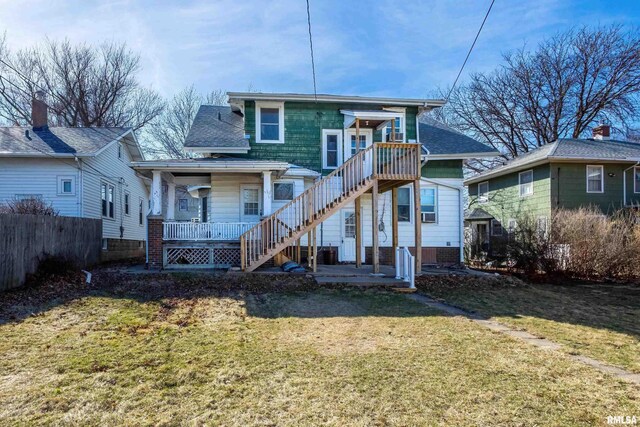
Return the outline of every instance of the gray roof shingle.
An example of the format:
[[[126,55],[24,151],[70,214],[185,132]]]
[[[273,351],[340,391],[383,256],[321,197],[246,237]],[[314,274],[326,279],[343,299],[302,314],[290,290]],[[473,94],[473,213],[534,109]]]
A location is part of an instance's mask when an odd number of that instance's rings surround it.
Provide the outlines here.
[[[201,105],[195,117],[184,144],[185,147],[198,148],[200,147],[249,149],[249,143],[244,137],[244,125],[242,115],[233,112],[229,106]]]
[[[468,179],[465,183],[471,183],[488,176],[497,176],[517,170],[539,161],[552,160],[591,160],[631,162],[640,161],[640,144],[634,142],[615,140],[573,139],[560,139],[553,143],[548,144],[510,160],[499,166],[476,175]]]
[[[419,123],[419,131],[420,143],[428,150],[431,155],[458,155],[481,154],[490,157],[500,154],[496,150],[467,136],[440,122],[430,117],[421,117]]]
[[[130,128],[117,127],[107,128],[86,127],[82,128],[70,127],[52,127],[37,131],[30,127],[0,127],[0,155],[33,156],[39,157],[49,155],[89,156],[94,155],[106,146],[126,133]]]

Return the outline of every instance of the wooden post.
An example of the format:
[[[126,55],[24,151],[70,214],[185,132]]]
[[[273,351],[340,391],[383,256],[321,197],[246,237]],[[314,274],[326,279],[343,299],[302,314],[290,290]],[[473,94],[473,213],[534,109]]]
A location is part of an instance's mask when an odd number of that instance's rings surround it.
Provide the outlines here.
[[[311,250],[312,242],[312,231],[310,230],[307,234],[307,261],[308,267],[312,267],[312,248]]]
[[[301,242],[299,237],[296,242],[296,262],[299,264],[301,264]]]
[[[372,255],[372,259],[373,273],[375,274],[379,273],[379,256],[378,221],[378,181],[374,179],[372,189]]]
[[[395,132],[396,134],[395,125],[395,117],[392,121],[391,126],[391,137],[392,141],[390,142],[395,142]]]
[[[420,187],[420,179],[416,179],[413,184],[414,194],[414,203],[415,237],[415,273],[417,274],[421,272],[422,256],[422,229],[421,210]]]
[[[355,143],[356,145],[356,153],[359,153],[360,151],[359,137],[360,133],[360,119],[358,118],[356,118],[356,123],[355,121],[356,129]]]
[[[398,233],[398,189],[394,187],[391,191],[392,203],[392,242],[393,250],[395,251],[399,244]],[[394,267],[395,265],[395,255],[393,258]]]
[[[361,267],[362,253],[362,240],[361,231],[362,227],[361,208],[361,197],[357,197],[355,201],[355,226],[356,248],[356,267],[359,268]]]
[[[317,227],[312,228],[313,240],[313,260],[312,269],[314,273],[317,272]]]

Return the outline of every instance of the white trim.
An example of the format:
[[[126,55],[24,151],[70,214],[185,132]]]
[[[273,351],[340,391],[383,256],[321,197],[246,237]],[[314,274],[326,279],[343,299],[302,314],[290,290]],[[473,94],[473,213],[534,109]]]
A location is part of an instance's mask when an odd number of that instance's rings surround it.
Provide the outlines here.
[[[414,205],[413,189],[412,186],[414,184],[408,184],[410,185],[400,187],[399,186],[398,191],[404,189],[408,190],[409,192],[409,221],[400,221],[398,218],[398,223],[411,224],[413,224],[415,219],[414,216],[414,210],[415,212]]]
[[[60,175],[56,177],[57,179],[57,195],[62,196],[76,196],[76,178],[71,175]],[[71,181],[71,192],[64,192],[64,188],[63,186],[64,181]]]
[[[100,204],[101,217],[105,219],[114,220],[116,217],[116,188],[114,184],[108,181],[102,180],[100,182],[99,196]],[[105,187],[106,207],[106,216],[103,212],[102,205],[102,190],[103,186]],[[113,215],[109,215],[110,211],[109,200],[109,192],[110,188],[112,191]]]
[[[283,171],[289,169],[289,163],[283,162],[266,162],[262,161],[258,162],[248,159],[245,161],[201,161],[195,160],[192,162],[174,162],[170,160],[158,161],[133,162],[131,165],[135,170],[168,170],[176,172],[198,170],[206,172],[209,171],[213,172],[219,170],[223,170],[226,172],[241,172],[255,173],[256,171],[277,170]]]
[[[342,159],[343,155],[342,135],[343,133],[341,129],[322,129],[322,165],[323,169],[335,169],[343,163]],[[336,156],[336,166],[327,166],[327,135],[337,135]]]
[[[349,129],[345,129],[344,134],[345,132],[344,143],[344,154],[343,159],[350,159],[353,155],[351,152],[351,135],[356,135],[356,130],[352,128]],[[365,135],[365,146],[368,147],[373,144],[373,129],[360,129],[360,136]]]
[[[586,191],[586,193],[593,194],[600,194],[604,193],[604,166],[602,165],[589,165],[589,164],[585,166]],[[589,168],[599,168],[600,170],[600,181],[601,187],[600,191],[590,191],[589,188]]]
[[[447,101],[440,99],[422,99],[400,98],[370,97],[336,95],[320,94],[316,95],[310,94],[263,93],[247,92],[227,92],[230,104],[245,100],[266,101],[301,101],[326,102],[387,105],[410,106],[415,106],[435,108],[444,106]]]
[[[275,202],[289,202],[295,198],[296,197],[295,192],[295,181],[293,180],[275,180],[272,184],[272,192],[273,196],[272,201]],[[292,189],[292,198],[290,199],[276,199],[275,185],[277,184],[284,184],[291,185]]]
[[[430,186],[420,187],[420,191],[425,190],[434,190],[434,209],[435,219],[434,221],[424,222],[422,219],[423,213],[421,209],[422,205],[423,195],[420,195],[421,202],[420,211],[420,222],[424,224],[439,224],[439,189],[437,185],[428,185]]]
[[[524,197],[528,197],[534,195],[534,176],[533,169],[528,169],[530,170],[523,171],[518,174],[518,183],[519,197],[524,198]],[[530,173],[531,175],[531,182],[522,184],[522,177],[524,174],[528,174]],[[526,194],[523,194],[523,185],[531,185],[531,192]]]
[[[123,196],[123,209],[124,215],[130,217],[131,215],[131,195],[130,191],[125,190]],[[128,204],[127,201],[127,197],[128,199]]]
[[[240,187],[240,218],[241,222],[253,222],[256,220],[256,216],[259,223],[261,214],[263,207],[262,202],[262,198],[263,198],[261,193],[262,187],[260,184],[242,184]],[[248,189],[254,189],[258,191],[258,195],[257,199],[258,203],[258,215],[245,215],[244,202],[244,191]],[[250,220],[245,219],[250,217]]]
[[[477,185],[477,200],[478,204],[483,204],[488,203],[489,199],[489,190],[490,192],[489,185],[489,181],[482,181],[484,182],[479,182]],[[486,184],[487,188],[486,193],[486,197],[481,197],[480,186],[484,184]]]
[[[634,190],[634,194],[636,194],[640,193],[640,185],[638,185],[638,182],[640,181],[636,181],[636,174],[640,173],[640,166],[635,166],[633,169],[634,173],[633,176]]]
[[[427,157],[431,160],[459,160],[468,159],[485,158],[496,157],[502,154],[497,151],[493,152],[480,152],[476,153],[442,154],[428,154],[430,155],[422,154],[423,159]]]
[[[284,102],[261,102],[256,101],[255,106],[255,115],[256,113],[255,121],[256,125],[255,129],[256,137],[256,143],[273,144],[284,144],[285,140],[284,131]],[[279,135],[278,140],[263,140],[261,136],[261,116],[260,112],[261,108],[277,108],[278,110],[279,123],[278,124]]]
[[[399,113],[401,115],[395,117],[400,117],[400,122],[401,132],[403,136],[402,142],[407,142],[406,133],[406,107],[389,107],[383,109],[386,111],[390,111],[395,113]],[[387,129],[391,127],[388,123],[381,128],[382,132],[382,142],[386,142]],[[398,129],[396,127],[396,133],[400,133]]]

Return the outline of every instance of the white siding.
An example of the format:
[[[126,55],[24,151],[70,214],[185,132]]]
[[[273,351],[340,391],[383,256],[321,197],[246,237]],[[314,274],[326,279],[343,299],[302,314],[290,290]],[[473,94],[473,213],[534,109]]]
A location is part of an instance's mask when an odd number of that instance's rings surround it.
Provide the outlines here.
[[[120,227],[124,227],[123,238],[130,240],[146,240],[146,217],[148,205],[148,191],[144,182],[129,165],[132,160],[127,145],[133,143],[125,138],[122,151],[122,159],[118,159],[118,151],[117,144],[113,144],[94,158],[85,159],[81,163],[83,168],[82,179],[84,183],[83,191],[84,211],[84,217],[103,219],[103,237],[108,238],[120,238]],[[102,217],[100,187],[100,182],[106,182],[115,186],[115,214],[113,219]],[[124,195],[125,191],[130,193],[131,206],[129,215],[124,215]],[[143,225],[139,225],[139,198],[143,199],[144,216]]]
[[[246,174],[212,174],[211,179],[210,208],[210,213],[209,222],[241,222],[240,209],[240,189],[242,185],[255,184],[262,186],[262,178],[260,175]]]
[[[51,204],[62,216],[81,216],[81,210],[79,192],[80,173],[73,159],[33,158],[0,158],[0,203],[5,203],[21,195],[40,195],[46,202]],[[58,178],[62,176],[74,178],[74,195],[58,195]]]

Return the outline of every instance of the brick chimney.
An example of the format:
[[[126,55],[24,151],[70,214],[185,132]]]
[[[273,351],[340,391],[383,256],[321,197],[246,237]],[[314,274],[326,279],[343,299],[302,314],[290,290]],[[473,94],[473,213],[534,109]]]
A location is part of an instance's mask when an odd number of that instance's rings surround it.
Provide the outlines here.
[[[594,130],[592,132],[593,139],[600,140],[608,140],[610,137],[610,125],[601,124],[592,129]]]
[[[47,128],[48,126],[47,105],[45,99],[45,92],[38,90],[40,91],[36,91],[35,95],[32,100],[32,122],[33,130],[42,130]]]

